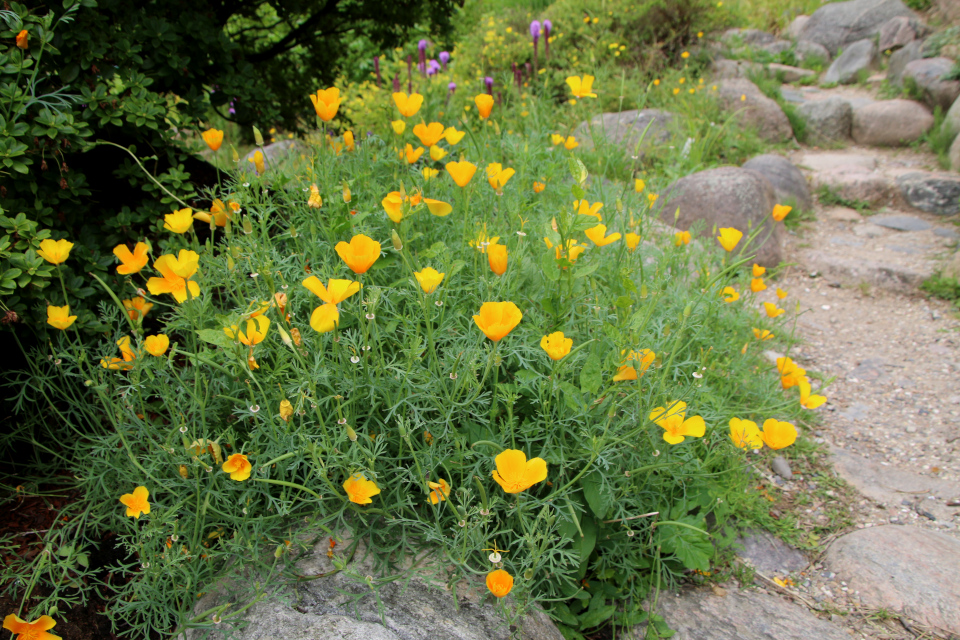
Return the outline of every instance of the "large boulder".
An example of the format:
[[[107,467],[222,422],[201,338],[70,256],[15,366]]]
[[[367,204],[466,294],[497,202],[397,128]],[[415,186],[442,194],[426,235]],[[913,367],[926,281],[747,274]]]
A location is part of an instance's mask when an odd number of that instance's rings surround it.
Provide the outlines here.
[[[740,43],[754,47],[759,47],[773,43],[777,40],[776,36],[770,33],[755,29],[729,29],[723,35],[721,39],[725,44],[731,45]]]
[[[797,40],[798,39],[803,28],[811,17],[807,15],[798,15],[793,19],[784,32],[786,36],[793,40]]]
[[[905,146],[918,139],[934,125],[934,119],[931,113],[923,104],[909,100],[897,99],[880,101],[855,109],[853,115],[852,136],[858,144],[877,146]]]
[[[819,8],[804,25],[800,33],[799,39],[814,41],[824,46],[832,55],[836,55],[837,51],[851,43],[877,35],[884,24],[891,19],[898,16],[912,16],[911,12],[901,0],[850,0],[846,2],[839,2],[826,4]]]
[[[940,532],[908,526],[884,525],[855,531],[839,538],[830,546],[825,557],[825,565],[845,582],[851,592],[858,592],[861,600],[866,607],[891,609],[925,624],[956,634],[960,634],[960,578],[960,540]]]
[[[886,22],[880,29],[878,49],[883,52],[892,51],[921,38],[930,31],[925,25],[915,18],[904,16],[898,16]]]
[[[951,169],[955,171],[960,171],[960,135],[957,135],[952,143],[948,153]]]
[[[892,54],[888,60],[887,79],[890,83],[896,86],[902,85],[904,71],[907,65],[913,61],[922,59],[923,55],[922,50],[923,46],[921,41],[912,41]]]
[[[897,184],[905,201],[914,207],[927,212],[943,215],[951,215],[960,212],[960,178],[953,175],[917,171],[903,174],[897,177]]]
[[[532,610],[519,624],[515,635],[499,613],[481,580],[475,579],[459,582],[455,593],[429,578],[431,570],[426,568],[407,582],[400,580],[380,585],[376,589],[347,575],[378,576],[372,557],[351,562],[349,571],[337,571],[327,555],[327,537],[319,542],[296,562],[295,572],[306,579],[279,587],[233,620],[248,623],[245,627],[233,630],[232,640],[258,640],[270,638],[322,640],[434,640],[440,638],[463,640],[511,640],[518,636],[524,640],[563,640],[561,633],[542,611]],[[206,588],[207,594],[195,605],[195,616],[219,606],[227,605],[224,616],[238,607],[228,605],[249,599],[252,584],[259,576],[250,576],[248,581],[224,581]],[[176,640],[226,640],[226,632],[215,628],[207,635],[206,629],[190,629]],[[364,558],[361,548],[353,557]]]
[[[864,39],[853,43],[844,49],[841,55],[837,57],[821,78],[821,84],[851,84],[857,82],[861,71],[868,70],[874,66],[877,56],[877,52],[872,40]]]
[[[777,63],[771,63],[766,66],[766,74],[771,77],[780,79],[782,82],[791,83],[817,76],[815,71]]]
[[[748,78],[750,75],[763,73],[763,65],[759,63],[747,60],[736,60],[721,58],[713,61],[712,66],[712,74],[718,79]]]
[[[796,45],[794,51],[794,55],[798,61],[802,62],[807,61],[813,61],[818,60],[825,64],[831,62],[832,57],[829,51],[823,46],[815,42],[808,40],[799,40]]]
[[[850,138],[853,119],[853,109],[848,101],[838,96],[833,96],[824,100],[809,101],[797,106],[797,112],[806,120],[806,127],[807,142],[820,145],[842,143]]]
[[[904,83],[913,83],[923,97],[925,103],[934,108],[938,106],[945,111],[949,109],[960,94],[960,81],[943,79],[954,67],[954,61],[943,57],[918,59],[910,62],[905,66],[902,76]]]
[[[761,229],[758,239],[762,243],[751,245],[750,252],[757,252],[757,261],[762,265],[770,267],[778,265],[783,260],[782,241],[785,225],[772,219],[771,213],[777,201],[775,190],[768,180],[759,173],[736,167],[720,167],[691,174],[674,182],[662,193],[658,203],[658,212],[663,221],[684,230],[701,221],[701,235],[713,237],[713,228],[734,227],[747,234],[752,230]],[[674,220],[675,213],[679,208],[679,216]]]
[[[652,146],[664,143],[671,138],[673,114],[655,109],[621,111],[617,113],[604,113],[594,117],[590,122],[582,122],[574,133],[577,138],[586,142],[588,147],[592,141],[604,140],[608,143],[623,147],[628,154],[641,156]]]
[[[960,131],[960,98],[957,98],[948,110],[941,126],[941,131],[955,137]]]
[[[793,138],[792,127],[779,105],[773,100],[767,97],[749,80],[740,78],[722,80],[718,82],[718,91],[721,105],[725,111],[736,113],[742,125],[755,126],[761,138],[773,142],[782,142]]]
[[[813,211],[813,201],[808,184],[802,172],[787,159],[782,156],[774,154],[764,154],[752,158],[742,165],[742,168],[760,173],[768,180],[773,187],[776,195],[777,202],[781,204],[790,204],[800,211]]]

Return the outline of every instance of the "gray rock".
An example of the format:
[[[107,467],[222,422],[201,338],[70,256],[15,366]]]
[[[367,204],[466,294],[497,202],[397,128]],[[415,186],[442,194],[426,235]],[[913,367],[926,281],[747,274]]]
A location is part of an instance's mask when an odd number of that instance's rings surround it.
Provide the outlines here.
[[[929,29],[925,25],[915,18],[904,16],[898,16],[889,20],[880,28],[878,49],[883,52],[895,50],[911,42],[921,38],[929,33]]]
[[[888,60],[887,79],[890,83],[896,86],[902,86],[902,77],[907,64],[923,58],[921,41],[912,41],[892,54]]]
[[[793,40],[797,40],[803,28],[809,20],[811,16],[803,15],[797,15],[791,22],[785,30],[785,35]]]
[[[747,78],[748,76],[761,73],[764,67],[761,64],[747,60],[733,60],[721,58],[716,60],[712,64],[712,72],[717,79]]]
[[[853,109],[848,101],[840,97],[833,96],[824,100],[808,101],[797,108],[798,113],[805,119],[807,126],[807,140],[812,144],[835,143],[850,139],[853,119]]]
[[[883,206],[889,202],[893,193],[893,186],[883,174],[865,169],[856,165],[842,165],[830,170],[815,173],[813,177],[814,184],[818,187],[826,185],[839,196],[847,200],[864,202],[875,207]]]
[[[960,252],[955,252],[943,267],[942,272],[943,276],[956,279],[960,279]]]
[[[944,500],[960,497],[960,484],[933,477],[924,476],[891,466],[886,466],[841,449],[835,448],[831,450],[831,459],[838,474],[866,497],[882,505],[896,506],[905,498],[917,496],[935,496]]]
[[[671,113],[655,109],[625,111],[617,113],[603,113],[593,118],[589,123],[582,121],[575,133],[576,138],[587,142],[587,148],[594,142],[594,137],[604,140],[608,143],[623,147],[625,151],[631,155],[642,155],[652,146],[664,143],[670,139],[674,117]]]
[[[776,78],[782,78],[783,82],[791,83],[817,75],[814,71],[777,63],[771,63],[767,65],[767,75]]]
[[[924,102],[932,108],[938,106],[945,111],[949,109],[960,94],[960,81],[942,79],[955,65],[949,58],[938,57],[936,58],[927,58],[911,61],[905,66],[902,77],[904,83],[913,83],[923,96]]]
[[[929,229],[933,226],[924,220],[912,216],[902,215],[885,215],[881,216],[874,216],[869,219],[871,223],[887,228],[902,231],[921,231]]]
[[[776,196],[773,186],[759,173],[735,167],[721,167],[695,173],[682,178],[671,184],[661,195],[658,212],[662,220],[668,224],[674,224],[674,213],[679,207],[679,217],[675,223],[678,228],[685,230],[701,220],[701,236],[713,237],[713,227],[734,227],[746,233],[748,229],[757,229],[763,227],[758,238],[765,240],[760,246],[752,245],[750,250],[757,252],[757,263],[769,267],[778,265],[783,258],[782,239],[785,233],[783,223],[773,221],[770,214],[776,202]]]
[[[936,228],[933,232],[935,236],[947,238],[953,240],[960,239],[960,233],[950,228]]]
[[[846,581],[849,591],[857,591],[861,600],[867,607],[892,609],[924,624],[960,635],[960,572],[956,571],[960,563],[960,540],[938,532],[919,528],[893,525],[884,525],[855,531],[836,540],[827,551],[824,562],[840,579]]]
[[[849,84],[857,82],[859,73],[874,66],[877,54],[875,46],[872,40],[864,39],[853,43],[845,47],[841,55],[837,57],[828,69],[820,79],[821,84]]]
[[[932,274],[932,270],[925,266],[909,266],[895,263],[889,260],[872,259],[866,258],[862,255],[846,255],[841,252],[812,249],[801,249],[802,263],[810,271],[852,286],[860,286],[865,282],[877,288],[912,295],[916,294],[917,287]],[[869,225],[857,225],[857,229]]]
[[[948,156],[951,169],[955,171],[960,171],[960,135],[956,135],[948,152]]]
[[[729,591],[722,597],[704,589],[685,591],[678,596],[671,593],[662,594],[659,601],[661,614],[670,628],[677,631],[672,640],[812,640],[850,640],[850,635],[840,626],[819,618],[807,609],[776,596],[753,591]]]
[[[782,156],[771,154],[764,154],[750,159],[741,167],[762,174],[774,188],[778,204],[790,204],[800,211],[813,211],[813,201],[808,184],[802,172],[787,159]]]
[[[960,97],[953,102],[946,114],[943,122],[941,126],[941,132],[947,133],[952,136],[956,136],[960,131]]]
[[[741,558],[747,560],[756,569],[762,573],[769,576],[773,574],[794,572],[803,570],[808,565],[808,560],[804,554],[798,550],[791,547],[775,536],[767,532],[753,529],[743,530],[742,534],[736,542],[744,548],[736,553]]]
[[[808,40],[799,40],[795,46],[794,54],[798,61],[805,61],[818,59],[825,64],[830,63],[832,59],[830,52],[821,44]]]
[[[833,153],[806,153],[797,164],[815,172],[832,172],[850,167],[854,167],[870,172],[878,167],[877,159],[872,155],[853,154],[841,152]]]
[[[726,44],[741,42],[744,44],[756,47],[772,43],[778,39],[773,34],[755,29],[729,29],[724,34],[721,39]]]
[[[387,583],[378,589],[379,600],[366,584],[352,579],[343,572],[336,572],[326,554],[326,543],[322,542],[296,563],[297,573],[308,576],[332,573],[329,577],[308,580],[282,587],[247,610],[242,617],[249,625],[233,633],[234,640],[260,640],[266,638],[280,638],[322,640],[511,640],[511,632],[487,595],[481,578],[458,584],[456,599],[451,592],[416,576],[406,585],[403,581]],[[224,581],[208,591],[194,609],[197,614],[228,602],[243,602],[250,588],[246,582],[229,583]],[[520,625],[519,636],[527,640],[563,640],[563,636],[542,611],[533,611]],[[370,560],[351,565],[362,575],[376,575]],[[198,640],[205,637],[206,630],[194,629],[186,632],[182,640]],[[208,638],[223,640],[227,634],[215,629]],[[381,620],[377,604],[382,604],[384,616]]]
[[[295,151],[303,148],[303,143],[298,141],[286,140],[283,140],[266,145],[260,150],[263,152],[265,168],[268,169],[275,163],[281,161]],[[242,159],[239,165],[240,169],[253,168],[251,161],[258,149],[254,149],[246,154]]]
[[[773,142],[781,142],[793,138],[793,132],[788,119],[778,104],[773,100],[767,97],[751,81],[741,78],[719,80],[718,85],[720,104],[725,111],[736,113],[741,123],[750,126],[755,126],[761,138]]]
[[[789,102],[798,104],[806,101],[806,98],[803,93],[787,85],[783,85],[780,89],[781,98]]]
[[[784,40],[776,40],[773,42],[760,46],[760,49],[769,53],[772,55],[776,55],[789,50],[794,46],[791,42]]]
[[[789,462],[782,456],[776,456],[772,461],[771,466],[774,472],[781,477],[787,480],[793,480],[793,473]]]
[[[855,109],[853,114],[852,137],[859,144],[877,146],[905,146],[918,139],[934,125],[934,118],[927,108],[920,103],[909,100],[897,99],[877,102]]]
[[[864,420],[869,417],[869,408],[867,405],[860,403],[855,403],[843,411],[838,414],[848,420],[855,421]],[[854,377],[853,375],[848,377]]]
[[[960,178],[952,175],[923,172],[911,172],[897,177],[897,184],[903,197],[910,205],[926,212],[947,215],[956,214],[960,209]]]
[[[899,16],[911,16],[909,9],[899,0],[849,0],[849,1],[826,4],[820,7],[806,23],[800,33],[799,38],[816,42],[826,47],[832,55],[849,44],[878,34],[881,27],[890,19]]]

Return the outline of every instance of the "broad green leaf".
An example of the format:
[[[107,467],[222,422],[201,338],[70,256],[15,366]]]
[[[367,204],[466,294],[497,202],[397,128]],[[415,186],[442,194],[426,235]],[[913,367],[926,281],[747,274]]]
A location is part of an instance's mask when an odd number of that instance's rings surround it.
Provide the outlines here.
[[[581,370],[580,377],[581,392],[595,394],[599,390],[602,384],[602,364],[600,356],[596,353],[592,352]]]
[[[603,477],[599,470],[595,470],[581,478],[581,484],[583,488],[585,500],[594,514],[601,520],[605,518],[613,503],[614,498],[612,490],[609,484],[603,482]]]
[[[580,616],[580,627],[585,630],[595,628],[613,616],[617,609],[616,605],[606,605],[594,610],[589,610]]]
[[[560,279],[560,272],[557,266],[555,255],[551,250],[542,254],[541,263],[541,267],[546,278],[554,283]]]

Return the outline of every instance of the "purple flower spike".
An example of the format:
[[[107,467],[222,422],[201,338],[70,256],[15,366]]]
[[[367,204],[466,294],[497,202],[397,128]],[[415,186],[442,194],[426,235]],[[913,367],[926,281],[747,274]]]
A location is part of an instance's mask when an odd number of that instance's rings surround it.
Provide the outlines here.
[[[541,31],[541,23],[537,20],[533,20],[530,24],[530,33],[535,42],[539,39]]]
[[[448,91],[452,93],[456,91],[458,85],[454,82],[450,82],[448,85]]]
[[[486,90],[489,95],[493,95],[493,87],[494,81],[492,77],[485,77],[484,82]]]
[[[439,72],[442,66],[435,60],[431,59],[427,65],[427,76],[433,75]]]
[[[450,55],[447,51],[443,51],[441,52],[440,52],[438,57],[439,57],[440,62],[445,65],[450,59]]]
[[[552,28],[552,23],[549,19],[545,19],[542,24],[544,34],[549,38]]]
[[[429,41],[426,39],[421,39],[418,43],[418,49],[420,52],[424,52],[427,48],[429,45]]]

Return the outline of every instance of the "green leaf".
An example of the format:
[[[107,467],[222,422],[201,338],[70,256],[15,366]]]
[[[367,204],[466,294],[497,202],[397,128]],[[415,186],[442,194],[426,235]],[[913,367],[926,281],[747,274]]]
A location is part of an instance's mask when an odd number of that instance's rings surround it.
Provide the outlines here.
[[[555,618],[564,624],[573,627],[579,626],[578,618],[572,614],[568,606],[563,603],[556,603],[553,607],[550,612]]]
[[[632,299],[628,296],[619,296],[615,301],[615,305],[619,308],[625,308],[631,306],[633,303]]]
[[[573,277],[575,279],[581,278],[591,274],[596,271],[599,266],[599,262],[594,260],[593,262],[578,267],[574,270]]]
[[[585,198],[586,192],[579,184],[575,184],[571,186],[571,192],[574,197],[579,200]]]
[[[610,604],[594,610],[589,610],[580,616],[580,626],[583,630],[594,628],[598,626],[613,616],[617,609],[616,605]]]
[[[594,470],[581,479],[585,499],[592,512],[601,520],[605,518],[612,505],[614,500],[613,491],[609,484],[603,482],[603,477],[599,470]]]
[[[582,393],[588,393],[595,394],[600,388],[602,384],[602,364],[601,359],[597,353],[592,352],[580,372],[580,385]]]
[[[549,280],[555,282],[559,280],[560,276],[560,272],[557,266],[555,255],[551,250],[542,254],[541,265],[544,275]]]
[[[224,333],[222,329],[203,329],[196,332],[199,338],[206,342],[225,349],[229,349],[232,348],[233,341]]]
[[[582,408],[580,404],[580,390],[570,382],[562,381],[559,386],[563,392],[564,402],[570,410],[579,414]]]

